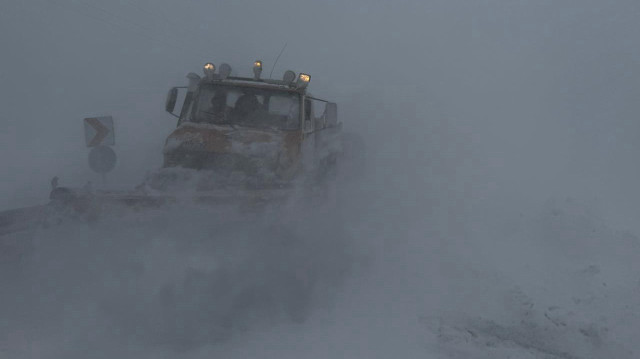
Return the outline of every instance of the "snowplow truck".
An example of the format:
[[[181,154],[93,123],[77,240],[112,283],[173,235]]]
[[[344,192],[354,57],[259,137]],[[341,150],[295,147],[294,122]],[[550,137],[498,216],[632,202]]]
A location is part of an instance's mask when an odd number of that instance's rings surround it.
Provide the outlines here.
[[[242,186],[258,188],[284,187],[304,174],[307,180],[320,178],[332,169],[341,150],[340,138],[341,124],[337,119],[337,104],[313,97],[306,91],[311,77],[303,72],[297,76],[291,71],[287,71],[282,80],[261,79],[262,62],[256,61],[254,65],[254,78],[229,77],[231,71],[228,65],[223,64],[217,73],[213,64],[209,63],[204,66],[204,78],[192,73],[187,76],[189,81],[179,113],[174,113],[180,88],[172,88],[167,96],[166,111],[178,118],[177,128],[168,136],[164,148],[164,168],[183,168],[212,171],[215,178],[209,182],[213,189]]]
[[[341,124],[338,120],[336,103],[314,97],[307,91],[311,78],[309,74],[286,71],[280,80],[261,78],[262,61],[254,61],[252,77],[235,77],[229,64],[222,64],[218,70],[213,63],[204,64],[203,75],[189,73],[187,86],[170,88],[166,99],[165,111],[177,118],[177,126],[167,138],[163,150],[163,167],[149,174],[142,184],[130,191],[93,190],[90,185],[80,189],[60,187],[54,178],[49,204],[0,212],[0,235],[31,228],[53,209],[66,208],[78,213],[93,213],[109,204],[121,204],[131,207],[157,206],[187,199],[202,202],[266,201],[285,197],[299,184],[312,187],[316,184],[326,182],[336,170],[336,163],[342,152]]]

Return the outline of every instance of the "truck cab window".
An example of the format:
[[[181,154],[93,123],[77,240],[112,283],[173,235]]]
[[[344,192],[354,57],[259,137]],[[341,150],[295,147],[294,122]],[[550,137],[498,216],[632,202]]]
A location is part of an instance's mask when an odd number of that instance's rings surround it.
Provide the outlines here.
[[[270,128],[282,130],[295,130],[300,128],[300,111],[299,106],[300,96],[295,93],[279,90],[270,90],[258,89],[250,87],[236,86],[209,85],[201,88],[192,110],[191,121],[197,123],[228,124],[240,126],[262,128]]]

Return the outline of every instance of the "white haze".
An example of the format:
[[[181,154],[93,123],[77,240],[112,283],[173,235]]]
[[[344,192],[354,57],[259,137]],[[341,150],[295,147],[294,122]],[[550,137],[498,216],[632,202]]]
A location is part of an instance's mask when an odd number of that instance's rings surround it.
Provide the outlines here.
[[[102,2],[96,0],[4,2],[0,6],[0,148],[3,155],[0,182],[0,210],[46,202],[51,177],[58,175],[63,185],[82,186],[87,180],[102,183],[87,167],[81,118],[106,113],[115,116],[118,166],[106,179],[108,188],[133,188],[148,172],[160,166],[163,140],[176,124],[162,109],[167,88],[184,84],[186,72],[197,72],[206,61],[231,63],[237,73],[249,74],[251,61],[262,58],[268,71],[284,43],[288,45],[274,72],[274,78],[288,68],[312,74],[311,92],[336,101],[346,131],[359,133],[366,145],[366,172],[340,189],[342,208],[338,213],[301,206],[262,216],[188,208],[39,230],[34,233],[34,256],[22,259],[3,251],[0,300],[0,355],[9,358],[300,358],[606,358],[635,358],[640,350],[633,335],[638,332],[639,248],[638,134],[640,50],[638,44],[640,5],[637,1],[455,1],[333,2],[292,1],[211,3],[200,0]],[[216,263],[227,262],[233,289],[262,283],[275,288],[285,281],[274,268],[297,268],[300,257],[317,266],[327,282],[312,294],[312,313],[300,324],[279,313],[266,313],[258,305],[230,317],[236,328],[228,340],[211,341],[220,316],[233,307],[226,292],[216,290]],[[162,304],[162,293],[175,289],[183,312],[169,312]],[[183,327],[158,324],[157,317],[182,322]]]

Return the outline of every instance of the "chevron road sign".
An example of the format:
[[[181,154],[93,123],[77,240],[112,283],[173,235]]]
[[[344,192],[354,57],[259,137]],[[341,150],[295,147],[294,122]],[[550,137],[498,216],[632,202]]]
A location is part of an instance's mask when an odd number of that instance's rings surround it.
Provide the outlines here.
[[[114,128],[112,116],[105,116],[103,117],[99,117],[85,118],[84,120],[85,138],[87,147],[94,147],[102,145],[110,146],[115,144]]]

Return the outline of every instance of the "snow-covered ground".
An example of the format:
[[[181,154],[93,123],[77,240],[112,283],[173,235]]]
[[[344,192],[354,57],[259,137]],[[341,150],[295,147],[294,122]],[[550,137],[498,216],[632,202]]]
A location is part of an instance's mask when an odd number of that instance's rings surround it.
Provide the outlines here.
[[[364,181],[348,188],[352,196],[338,212],[298,205],[265,213],[243,213],[234,208],[180,207],[167,211],[128,214],[91,223],[68,223],[30,233],[31,242],[18,242],[20,235],[4,239],[16,252],[24,249],[25,256],[5,255],[2,259],[2,354],[8,358],[207,358],[211,357],[312,358],[340,357],[357,358],[589,358],[635,358],[639,350],[634,336],[639,330],[640,265],[635,260],[640,253],[640,240],[633,233],[612,229],[596,211],[597,206],[574,198],[558,198],[508,211],[491,208],[495,203],[484,203],[486,211],[473,211],[453,222],[436,208],[429,216],[395,216],[383,194],[367,192],[377,185]],[[291,289],[291,284],[313,271],[318,285]],[[297,306],[304,312],[300,318],[290,311]],[[408,208],[396,203],[399,214]]]
[[[517,221],[508,233],[482,244],[486,249],[474,248],[472,263],[481,261],[480,256],[489,261],[480,267],[470,263],[461,281],[467,284],[457,293],[471,303],[464,307],[446,305],[446,315],[426,315],[423,320],[438,339],[438,350],[452,358],[635,358],[638,354],[638,346],[633,336],[640,330],[638,319],[640,305],[635,299],[640,291],[640,266],[633,260],[640,252],[640,239],[633,234],[611,228],[599,218],[589,212],[589,207],[573,199],[552,201],[529,216],[511,219]]]

